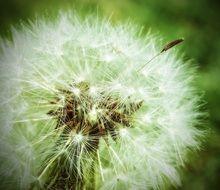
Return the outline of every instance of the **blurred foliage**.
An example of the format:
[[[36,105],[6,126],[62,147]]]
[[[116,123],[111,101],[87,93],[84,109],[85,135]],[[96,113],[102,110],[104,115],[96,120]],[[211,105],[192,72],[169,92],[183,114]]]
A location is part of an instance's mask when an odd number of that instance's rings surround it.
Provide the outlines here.
[[[37,15],[42,14],[48,16],[55,15],[61,9],[71,9],[75,10],[81,14],[85,15],[92,12],[100,16],[111,17],[112,22],[125,21],[130,20],[135,23],[144,27],[144,33],[151,29],[152,33],[159,34],[163,39],[163,43],[181,37],[185,37],[185,44],[177,47],[183,52],[185,52],[185,58],[189,59],[193,58],[193,62],[199,66],[199,74],[197,82],[198,87],[204,91],[205,104],[203,109],[208,110],[209,114],[208,122],[203,123],[211,129],[203,148],[197,155],[193,157],[190,165],[187,165],[187,170],[183,176],[183,186],[177,189],[183,189],[187,190],[192,189],[200,190],[211,189],[219,189],[220,183],[220,34],[220,24],[219,20],[220,16],[220,1],[216,0],[154,0],[61,0],[38,0],[34,1],[26,0],[0,0],[0,34],[3,36],[10,34],[10,25],[18,25],[21,20],[33,19]]]

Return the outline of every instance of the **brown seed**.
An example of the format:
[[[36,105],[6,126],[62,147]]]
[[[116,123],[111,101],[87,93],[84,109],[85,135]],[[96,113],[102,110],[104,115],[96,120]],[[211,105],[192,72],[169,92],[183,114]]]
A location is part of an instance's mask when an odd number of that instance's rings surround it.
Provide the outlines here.
[[[172,41],[164,46],[164,47],[160,53],[161,53],[168,50],[169,49],[184,41],[184,39],[179,39]]]
[[[183,37],[182,39],[179,39],[172,41],[164,46],[162,50],[148,61],[141,67],[136,71],[138,72],[144,68],[145,66],[156,58],[162,53],[175,46],[180,43],[184,41]]]

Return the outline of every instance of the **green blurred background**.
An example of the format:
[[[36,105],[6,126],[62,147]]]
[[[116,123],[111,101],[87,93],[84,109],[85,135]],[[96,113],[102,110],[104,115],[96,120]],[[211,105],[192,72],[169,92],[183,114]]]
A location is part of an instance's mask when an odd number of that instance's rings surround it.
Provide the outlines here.
[[[112,22],[123,22],[129,20],[138,25],[144,27],[145,34],[150,28],[152,32],[162,37],[165,43],[180,37],[185,37],[185,43],[178,47],[180,51],[185,53],[185,59],[193,59],[193,63],[199,65],[198,76],[196,83],[198,87],[204,94],[205,104],[202,109],[208,110],[209,114],[208,119],[204,123],[210,130],[202,149],[197,155],[193,157],[191,162],[183,173],[183,185],[177,189],[192,190],[207,190],[205,189],[215,190],[220,189],[220,1],[218,0],[126,0],[37,0],[33,1],[29,0],[0,0],[0,32],[1,36],[10,36],[10,25],[18,25],[22,21],[27,21],[35,18],[36,14],[49,16],[56,15],[59,10],[73,9],[83,15],[90,13],[94,13],[100,16],[111,17]]]

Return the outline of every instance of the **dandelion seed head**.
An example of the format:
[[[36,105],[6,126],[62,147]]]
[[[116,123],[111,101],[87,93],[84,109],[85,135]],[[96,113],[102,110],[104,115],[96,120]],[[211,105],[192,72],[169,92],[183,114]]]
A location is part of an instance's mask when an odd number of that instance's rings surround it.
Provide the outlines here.
[[[94,182],[97,189],[163,189],[169,184],[176,186],[181,184],[178,172],[187,160],[187,152],[199,149],[202,132],[195,127],[199,122],[199,118],[203,115],[198,111],[199,99],[192,84],[194,73],[194,69],[179,58],[175,51],[169,50],[146,64],[147,60],[161,51],[161,47],[157,47],[157,39],[148,35],[142,38],[138,37],[138,30],[132,24],[120,24],[113,26],[108,19],[100,20],[91,16],[84,20],[67,13],[61,15],[53,22],[47,22],[43,19],[12,32],[13,42],[7,41],[1,45],[2,54],[0,58],[1,86],[3,87],[0,93],[1,108],[0,123],[3,127],[0,128],[1,136],[0,142],[4,148],[0,158],[1,177],[6,183],[2,186],[6,188],[29,189],[32,185],[38,187],[34,182],[34,178],[39,180],[41,188],[57,189],[74,187],[80,189],[94,187]],[[137,73],[137,70],[147,64],[144,68]],[[9,165],[11,167],[10,171],[6,171]]]

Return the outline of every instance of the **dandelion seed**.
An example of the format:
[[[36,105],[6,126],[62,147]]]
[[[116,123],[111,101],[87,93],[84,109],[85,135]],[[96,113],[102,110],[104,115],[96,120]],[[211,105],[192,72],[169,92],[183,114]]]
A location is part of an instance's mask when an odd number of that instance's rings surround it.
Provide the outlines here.
[[[80,89],[76,88],[73,87],[72,90],[73,94],[75,94],[77,96],[81,95],[80,94]]]
[[[96,96],[98,92],[98,88],[91,86],[93,87],[90,87],[89,91],[92,96]]]
[[[141,71],[145,66],[159,56],[159,55],[175,46],[184,41],[184,39],[179,39],[175,40],[165,45],[163,49],[157,54],[154,56],[148,61],[147,62],[147,63],[142,66],[142,67],[137,70],[137,72]]]
[[[92,109],[89,113],[89,119],[92,121],[96,121],[98,118],[98,111],[95,107],[94,105]]]
[[[178,39],[176,40],[175,40],[165,45],[163,49],[162,49],[160,53],[161,53],[170,49],[175,46],[184,41],[184,39]]]
[[[80,134],[76,134],[74,137],[74,141],[77,143],[83,142],[82,141],[83,139],[83,135],[79,133]]]

